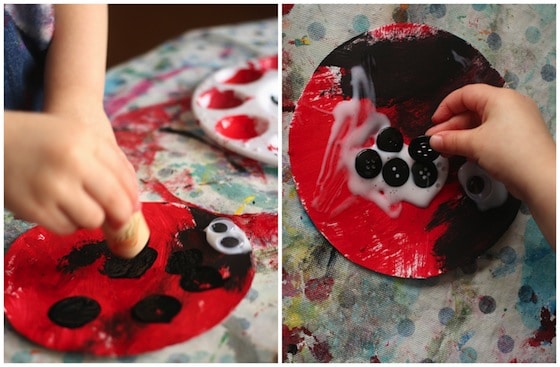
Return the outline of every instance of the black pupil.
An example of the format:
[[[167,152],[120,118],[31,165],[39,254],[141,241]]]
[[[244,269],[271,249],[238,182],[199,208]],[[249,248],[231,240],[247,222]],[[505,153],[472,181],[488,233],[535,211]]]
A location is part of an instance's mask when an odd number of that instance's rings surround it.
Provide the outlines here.
[[[467,187],[468,191],[476,195],[481,193],[484,189],[485,184],[483,179],[479,176],[473,176],[468,180],[467,185]]]
[[[230,248],[238,246],[240,242],[237,238],[233,237],[226,237],[222,239],[221,244],[225,247]]]
[[[216,232],[218,233],[222,233],[226,231],[227,231],[227,225],[219,222],[212,225],[212,229]]]

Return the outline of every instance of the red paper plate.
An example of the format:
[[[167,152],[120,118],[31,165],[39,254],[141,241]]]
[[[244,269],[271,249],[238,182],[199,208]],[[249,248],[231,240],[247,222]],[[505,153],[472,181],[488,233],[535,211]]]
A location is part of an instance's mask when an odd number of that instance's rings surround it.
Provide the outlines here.
[[[516,216],[520,203],[510,195],[504,205],[485,211],[478,210],[476,204],[466,196],[457,178],[457,171],[465,161],[461,156],[448,159],[439,157],[433,161],[439,180],[427,188],[420,188],[411,183],[418,176],[426,178],[425,171],[412,166],[416,161],[411,158],[407,147],[418,143],[417,139],[432,125],[431,116],[443,98],[455,89],[470,83],[485,83],[501,87],[505,81],[479,52],[463,40],[449,33],[426,25],[408,24],[392,24],[360,35],[335,48],[316,69],[298,101],[289,130],[289,154],[293,176],[303,206],[319,231],[348,259],[371,270],[394,276],[412,278],[432,277],[472,261],[497,241]],[[358,176],[354,163],[358,152],[372,147],[381,154],[384,173],[368,183]],[[402,149],[396,153],[378,150],[381,140],[378,136],[386,126],[391,126],[402,135]],[[392,161],[390,165],[406,163],[408,181],[401,187],[387,185],[389,175],[395,171],[397,180],[403,179],[396,167],[390,167],[389,160],[399,157],[402,161]],[[376,164],[370,158],[367,168],[371,170]],[[394,138],[388,137],[384,144],[394,144]]]
[[[232,238],[247,239],[238,235],[244,233],[250,242],[261,244],[265,233],[276,227],[276,221],[265,215],[222,216],[191,206],[161,203],[145,203],[142,209],[152,233],[147,246],[134,260],[127,261],[116,258],[108,251],[101,230],[81,230],[69,236],[56,236],[38,226],[23,234],[12,244],[5,256],[5,314],[15,330],[36,343],[55,350],[80,352],[99,355],[132,355],[154,350],[192,338],[217,325],[235,308],[249,290],[255,272],[251,251],[234,254]],[[224,218],[212,238],[231,237],[223,242],[228,251],[220,252],[208,244],[205,230],[217,218]]]

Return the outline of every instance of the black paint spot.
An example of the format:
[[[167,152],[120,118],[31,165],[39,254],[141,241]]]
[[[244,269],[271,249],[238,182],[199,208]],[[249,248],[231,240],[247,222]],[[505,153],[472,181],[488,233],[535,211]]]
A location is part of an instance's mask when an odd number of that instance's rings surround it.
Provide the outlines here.
[[[412,140],[408,148],[409,154],[414,160],[419,162],[428,163],[433,161],[439,156],[438,152],[432,149],[429,143],[430,137],[426,136],[421,136]]]
[[[173,274],[187,274],[191,272],[193,268],[201,264],[203,260],[203,256],[200,250],[196,249],[186,249],[181,251],[177,251],[170,254],[166,267],[166,272]]]
[[[432,186],[437,180],[438,176],[438,172],[436,166],[431,162],[425,163],[419,162],[415,162],[412,167],[411,171],[415,185],[421,188],[427,188]]]
[[[527,303],[531,302],[535,304],[537,303],[538,299],[532,287],[528,285],[524,285],[522,286],[521,286],[518,292],[518,296],[521,303]]]
[[[78,248],[76,247],[71,250],[69,254],[64,256],[58,260],[57,269],[60,271],[67,273],[71,273],[80,268],[88,266],[92,264],[104,254],[108,254],[108,249],[105,241],[99,241],[101,242],[89,243]]]
[[[54,323],[60,326],[73,329],[78,328],[94,320],[101,313],[101,308],[98,302],[90,298],[82,296],[73,296],[60,300],[49,308],[48,315],[49,319]]]
[[[273,104],[278,105],[278,98],[275,96],[271,95],[270,98]]]
[[[441,269],[450,270],[463,266],[472,262],[499,239],[516,217],[521,202],[509,194],[507,201],[501,206],[481,212],[473,201],[464,196],[442,203],[436,210],[426,228],[427,231],[445,223],[447,227],[446,231],[435,241],[433,251],[439,262]]]
[[[153,264],[157,257],[157,251],[150,247],[146,246],[137,256],[131,259],[125,259],[112,255],[108,256],[101,273],[106,275],[111,278],[140,278]]]
[[[295,344],[288,344],[287,351],[288,353],[293,354],[291,355],[297,354],[298,350],[297,345]]]
[[[490,296],[484,296],[480,299],[479,304],[479,308],[481,312],[485,314],[489,314],[495,311],[496,307],[496,302],[494,298]]]
[[[149,323],[169,323],[181,310],[182,306],[179,300],[171,296],[165,295],[150,295],[136,303],[131,310],[131,314],[134,319],[140,322]]]
[[[374,178],[381,172],[382,166],[382,161],[379,154],[375,150],[369,149],[365,149],[358,153],[355,159],[355,169],[358,174],[362,177],[368,179]]]
[[[224,280],[218,270],[212,267],[206,266],[201,266],[194,269],[188,274],[183,274],[180,282],[180,286],[185,290],[191,292],[200,292],[224,286]]]
[[[406,162],[399,158],[394,158],[387,161],[382,170],[383,174],[383,178],[388,185],[394,187],[398,187],[404,185],[407,181],[410,175],[409,168]]]
[[[400,152],[403,146],[403,137],[399,130],[393,127],[387,127],[382,130],[377,137],[376,143],[379,149],[388,152]]]

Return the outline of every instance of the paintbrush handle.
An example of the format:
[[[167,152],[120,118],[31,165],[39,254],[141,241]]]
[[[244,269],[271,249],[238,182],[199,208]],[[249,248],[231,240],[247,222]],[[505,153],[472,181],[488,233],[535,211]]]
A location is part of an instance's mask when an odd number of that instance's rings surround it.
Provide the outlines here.
[[[145,247],[149,239],[150,231],[145,219],[141,211],[137,211],[132,216],[128,223],[117,230],[113,230],[106,225],[103,226],[103,231],[109,248],[113,254],[123,258],[133,258]]]

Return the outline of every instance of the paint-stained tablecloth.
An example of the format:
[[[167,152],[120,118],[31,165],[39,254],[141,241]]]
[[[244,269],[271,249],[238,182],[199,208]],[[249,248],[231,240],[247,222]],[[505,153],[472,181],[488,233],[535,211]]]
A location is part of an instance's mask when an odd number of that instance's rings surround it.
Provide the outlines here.
[[[191,97],[197,85],[208,76],[222,68],[238,65],[250,59],[277,54],[277,19],[263,21],[214,27],[190,31],[161,45],[153,50],[109,70],[106,79],[105,102],[106,110],[117,131],[119,143],[137,169],[142,201],[181,201],[191,203],[214,212],[227,214],[266,213],[277,214],[278,200],[278,168],[256,162],[221,149],[208,139],[198,125],[191,109]],[[6,323],[4,334],[4,361],[9,362],[272,362],[277,361],[278,277],[277,241],[253,252],[256,272],[251,288],[245,298],[223,322],[205,333],[189,341],[168,347],[156,352],[118,358],[97,358],[76,353],[57,353],[31,343],[20,336]],[[142,142],[125,140],[118,132],[127,130],[127,121],[138,124],[141,120],[148,127],[163,123],[162,127]],[[4,241],[6,251],[15,238],[30,228],[30,224],[15,219],[5,210],[4,219],[5,228]]]
[[[406,280],[377,274],[351,263],[330,245],[314,227],[302,207],[291,175],[288,153],[288,128],[298,99],[304,87],[321,60],[336,47],[354,36],[386,24],[398,22],[425,23],[449,32],[471,43],[504,78],[508,86],[533,98],[538,104],[551,132],[555,136],[556,103],[556,10],[554,5],[300,5],[283,5],[282,34],[283,62],[283,95],[282,264],[282,360],[286,362],[554,362],[556,350],[555,254],[541,234],[526,206],[522,206],[513,224],[501,239],[474,263],[441,276],[425,280]]]

